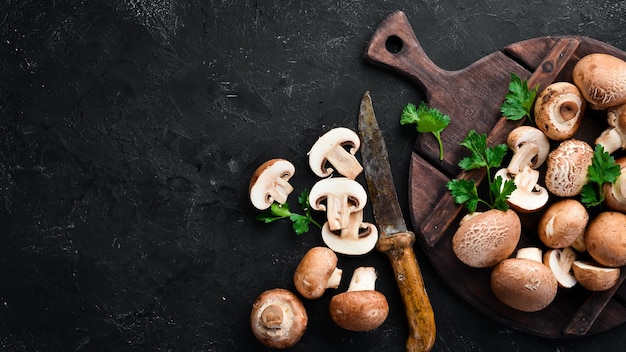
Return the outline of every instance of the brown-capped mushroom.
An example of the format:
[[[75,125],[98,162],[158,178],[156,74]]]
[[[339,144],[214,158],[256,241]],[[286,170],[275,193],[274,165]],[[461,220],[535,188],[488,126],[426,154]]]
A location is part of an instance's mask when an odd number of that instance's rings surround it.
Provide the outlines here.
[[[308,299],[313,299],[321,297],[327,288],[337,288],[340,283],[343,271],[337,267],[338,258],[334,251],[326,247],[313,247],[307,251],[296,268],[293,279],[296,290],[304,297]]]
[[[573,68],[572,79],[574,83],[579,89],[589,104],[588,104],[591,109],[601,110],[620,105],[626,103],[626,62],[612,55],[603,53],[594,53],[585,56],[579,60]]]
[[[326,212],[329,229],[335,231],[347,228],[350,222],[350,214],[363,209],[367,200],[367,193],[361,184],[354,180],[344,177],[335,177],[320,180],[314,184],[309,193],[309,202],[312,209]]]
[[[344,127],[338,127],[328,131],[315,142],[308,153],[310,169],[319,177],[326,177],[331,175],[335,169],[340,174],[351,179],[355,179],[362,171],[362,167],[354,155],[358,150],[360,146],[360,140],[356,132]],[[332,167],[327,166],[329,163]]]
[[[496,266],[492,272],[491,277],[491,287],[494,294],[500,301],[511,308],[526,312],[535,312],[543,309],[549,305],[554,299],[556,295],[558,287],[558,283],[554,275],[550,269],[542,263],[542,253],[539,248],[531,247],[519,249],[515,258],[510,258],[503,261]]]
[[[363,221],[363,209],[350,213],[349,223],[347,227],[343,229],[331,232],[328,221],[324,224],[321,231],[322,239],[327,246],[335,252],[347,255],[362,255],[372,251],[378,240],[378,231],[375,225]]]
[[[551,248],[563,248],[572,246],[575,241],[583,236],[590,216],[582,203],[575,199],[570,198],[558,200],[549,206],[542,215],[539,221],[537,234],[540,240],[547,246]]]
[[[607,110],[607,120],[609,127],[604,131],[601,134],[594,142],[598,145],[602,145],[604,149],[607,153],[611,154],[621,148],[626,148],[626,104],[621,105]]]
[[[557,148],[550,153],[546,162],[546,167],[545,184],[548,191],[557,196],[564,197],[571,197],[580,193],[583,187],[587,182],[587,170],[592,161],[594,151],[589,144],[584,141],[575,139],[570,139],[561,142]]]
[[[289,194],[293,191],[293,187],[288,182],[295,172],[295,168],[292,163],[284,159],[277,158],[269,160],[259,166],[253,174],[249,186],[249,196],[252,204],[259,210],[264,210],[270,207],[273,202],[281,204],[285,203]]]
[[[507,137],[507,145],[514,153],[507,168],[510,173],[514,175],[518,173],[527,165],[534,169],[539,168],[545,161],[550,151],[550,142],[544,133],[540,130],[534,127],[525,125],[517,127],[510,132]]]
[[[514,251],[519,241],[521,233],[521,223],[518,215],[512,210],[502,211],[494,209],[484,212],[475,212],[471,215],[466,215],[462,220],[459,227],[452,238],[452,249],[458,259],[462,262],[469,266],[477,268],[484,268],[493,266],[510,256]]]
[[[618,267],[626,265],[626,214],[610,211],[604,211],[599,214],[589,222],[585,234],[585,242],[589,255],[600,264],[607,267]]]
[[[347,291],[333,297],[330,302],[329,309],[332,320],[339,326],[347,330],[354,331],[368,331],[378,328],[387,318],[389,311],[389,307],[386,297],[380,292],[375,290],[375,283],[377,276],[375,269],[372,267],[358,267],[354,272]]]
[[[507,203],[516,211],[522,213],[529,213],[538,211],[546,205],[549,199],[549,194],[547,190],[537,183],[540,175],[539,171],[532,169],[529,165],[525,165],[518,173],[513,176],[513,181],[516,187],[507,199]],[[500,176],[505,181],[511,180],[508,168],[502,168],[494,176]],[[502,187],[505,186],[503,181]]]
[[[573,272],[580,285],[591,291],[604,291],[613,287],[618,281],[620,274],[620,268],[609,268],[595,265],[587,262],[579,261],[575,261],[573,264]]]
[[[572,272],[572,268],[573,264],[576,259],[576,254],[571,247],[566,247],[561,249],[553,249],[549,250],[544,254],[543,259],[544,265],[548,266],[553,273],[560,287],[567,288],[571,288],[576,285],[577,281]]]
[[[603,190],[605,195],[604,204],[607,208],[607,209],[626,213],[626,157],[621,157],[616,160],[616,164],[620,166],[620,174],[614,183],[605,183],[603,186]]]
[[[534,112],[535,122],[537,126],[548,138],[559,141],[568,139],[573,137],[580,127],[582,122],[586,105],[586,101],[577,86],[568,82],[556,82],[547,86],[537,97],[534,107]]]
[[[253,304],[250,318],[251,330],[256,339],[264,345],[271,348],[282,349],[291,347],[297,343],[304,334],[308,323],[308,317],[305,309],[300,299],[290,291],[282,288],[277,288],[268,290],[259,295]]]

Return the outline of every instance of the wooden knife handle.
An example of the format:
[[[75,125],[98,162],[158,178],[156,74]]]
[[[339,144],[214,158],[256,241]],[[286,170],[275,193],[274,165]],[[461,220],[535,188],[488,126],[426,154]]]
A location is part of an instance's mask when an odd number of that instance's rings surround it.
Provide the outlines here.
[[[406,344],[407,351],[430,351],[434,345],[436,334],[436,329],[433,310],[424,286],[423,279],[413,249],[413,244],[415,240],[415,234],[411,231],[398,233],[388,237],[379,238],[376,246],[377,250],[388,255],[391,262],[403,301],[409,326],[409,337]]]

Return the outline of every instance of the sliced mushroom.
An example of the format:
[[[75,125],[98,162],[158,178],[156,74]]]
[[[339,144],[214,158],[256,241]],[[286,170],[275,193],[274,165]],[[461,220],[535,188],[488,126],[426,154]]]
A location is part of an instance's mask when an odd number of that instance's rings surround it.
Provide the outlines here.
[[[571,197],[580,193],[583,187],[587,182],[587,172],[588,168],[591,164],[594,152],[590,145],[583,141],[575,139],[569,139],[560,143],[559,146],[550,153],[546,162],[547,168],[546,170],[545,181],[546,188],[554,195],[562,197]]]
[[[580,201],[571,198],[557,201],[550,205],[542,215],[539,221],[537,234],[540,240],[547,246],[551,248],[565,248],[573,245],[575,241],[583,236],[589,219],[589,215],[585,207]]]
[[[296,268],[294,275],[294,284],[297,291],[304,297],[308,299],[313,299],[321,297],[327,288],[336,288],[339,286],[343,271],[337,267],[338,258],[333,250],[325,247],[313,247],[305,254]]]
[[[329,309],[332,320],[339,326],[347,330],[354,331],[368,331],[378,328],[387,318],[389,311],[389,307],[386,297],[380,292],[375,290],[375,283],[377,276],[375,269],[372,267],[358,267],[354,272],[347,291],[333,297],[330,302]]]
[[[309,165],[312,171],[319,177],[325,177],[329,176],[333,173],[334,169],[326,165],[331,164],[339,174],[351,179],[355,179],[362,171],[362,167],[354,155],[358,150],[360,146],[360,140],[356,132],[344,127],[339,127],[330,130],[320,137],[313,145],[308,153],[309,159]]]
[[[618,281],[620,274],[620,268],[610,268],[594,265],[590,263],[581,261],[575,261],[573,264],[573,272],[580,285],[591,291],[604,291],[613,287]]]
[[[363,222],[363,209],[350,213],[349,225],[343,229],[331,232],[328,221],[323,225],[321,233],[324,243],[335,252],[347,255],[362,255],[372,251],[378,240],[378,230],[374,224]]]
[[[576,254],[572,248],[568,247],[561,249],[551,249],[544,254],[543,263],[551,269],[560,287],[567,288],[571,288],[576,285],[577,281],[572,272],[572,268],[573,264],[576,259]]]
[[[521,233],[521,223],[518,215],[512,210],[502,211],[493,209],[482,213],[478,212],[464,218],[452,239],[452,247],[453,251],[459,260],[469,266],[477,268],[484,268],[493,266],[510,256],[514,251],[519,241]]]
[[[293,187],[288,182],[295,172],[295,168],[292,163],[284,159],[271,159],[259,166],[252,176],[249,187],[249,196],[252,204],[259,210],[264,210],[268,208],[275,202],[281,204],[285,203],[289,194],[293,191]]]
[[[621,105],[607,110],[607,120],[609,127],[594,141],[598,145],[602,145],[607,153],[611,154],[620,149],[626,148],[626,104]]]
[[[578,61],[572,71],[572,79],[574,83],[580,90],[592,109],[601,110],[626,103],[626,62],[612,55],[601,53],[594,53],[585,56]]]
[[[540,249],[532,247],[528,249],[520,249],[515,258],[510,258],[503,261],[496,266],[492,272],[491,277],[491,287],[494,294],[500,301],[511,308],[526,312],[535,312],[543,309],[549,305],[554,299],[556,295],[558,287],[558,283],[554,275],[550,269],[542,263],[542,253]]]
[[[621,157],[616,160],[616,164],[620,166],[620,176],[612,183],[606,183],[603,185],[603,189],[605,196],[604,205],[610,210],[618,211],[626,214],[626,157]]]
[[[537,97],[534,108],[534,112],[535,122],[538,128],[550,139],[559,141],[572,138],[579,128],[583,119],[586,102],[577,86],[568,82],[555,82],[546,87]]]
[[[585,233],[585,242],[588,252],[595,261],[604,266],[609,267],[618,267],[626,265],[626,214],[610,211],[604,211],[590,221]]]
[[[271,348],[282,349],[291,347],[297,343],[304,334],[308,323],[308,317],[305,309],[302,303],[298,297],[290,291],[282,288],[277,288],[268,290],[259,295],[253,304],[250,319],[251,329],[256,339],[264,345]]]
[[[527,165],[515,175],[513,179],[516,187],[507,199],[507,203],[516,211],[522,213],[528,213],[535,212],[542,208],[548,202],[549,198],[548,191],[537,183],[540,175],[539,171],[533,169]],[[495,176],[501,176],[505,182],[511,179],[507,167],[498,171]]]
[[[309,202],[312,208],[319,211],[325,211],[327,216],[328,226],[331,231],[335,231],[347,228],[350,222],[350,214],[363,209],[367,200],[367,193],[361,184],[354,180],[344,177],[334,177],[320,180],[313,185],[309,194]]]
[[[550,150],[550,142],[544,133],[540,130],[531,126],[519,126],[511,131],[507,138],[507,144],[514,154],[507,168],[511,174],[517,174],[527,165],[534,169],[539,168],[545,161]]]

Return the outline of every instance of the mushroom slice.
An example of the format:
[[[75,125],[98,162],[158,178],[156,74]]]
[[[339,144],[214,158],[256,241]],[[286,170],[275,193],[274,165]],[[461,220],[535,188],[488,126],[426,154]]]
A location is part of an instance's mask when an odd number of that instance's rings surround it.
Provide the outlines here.
[[[620,166],[620,174],[614,183],[606,183],[603,185],[603,189],[605,196],[604,204],[608,209],[621,212],[626,214],[626,157],[622,157],[616,160],[616,164]]]
[[[594,260],[600,264],[607,267],[618,267],[626,265],[626,214],[610,211],[604,211],[591,220],[586,228],[585,237],[585,242],[587,251]]]
[[[519,241],[521,233],[521,223],[519,217],[514,211],[510,209],[505,212],[499,210],[493,209],[482,213],[476,212],[471,216],[463,219],[452,239],[452,247],[453,251],[459,260],[469,266],[477,268],[484,268],[493,266],[510,256],[514,251]]]
[[[613,287],[618,281],[620,274],[620,268],[610,268],[598,266],[582,261],[575,261],[573,264],[573,272],[580,285],[591,291],[604,291]]]
[[[389,311],[389,307],[386,297],[380,292],[375,290],[375,283],[377,276],[375,269],[372,267],[358,267],[354,272],[347,291],[337,295],[332,298],[329,305],[329,309],[332,320],[339,326],[347,330],[354,331],[368,331],[378,328],[387,318]]]
[[[259,210],[265,210],[271,206],[274,201],[280,204],[285,203],[289,194],[293,191],[293,187],[288,182],[295,172],[295,168],[292,163],[284,159],[271,159],[259,166],[253,174],[249,186],[249,196],[252,204]]]
[[[350,213],[349,225],[343,229],[335,231],[331,231],[329,227],[329,222],[325,222],[321,232],[324,243],[335,252],[347,255],[362,255],[371,251],[375,246],[378,240],[378,230],[374,224],[363,222],[363,209]]]
[[[309,165],[312,171],[319,177],[326,177],[331,175],[334,169],[326,166],[329,164],[333,166],[339,174],[351,179],[355,179],[362,171],[362,167],[354,155],[360,147],[360,140],[356,132],[344,127],[339,127],[330,130],[320,137],[313,145],[308,153],[309,159]]]
[[[542,263],[541,249],[532,247],[528,250],[519,250],[515,258],[510,258],[503,261],[496,266],[492,272],[491,277],[491,287],[494,294],[500,301],[511,308],[526,312],[533,312],[541,310],[548,306],[554,299],[556,295],[558,287],[558,283],[554,275],[550,269]]]
[[[313,185],[309,194],[309,202],[312,208],[319,211],[326,211],[328,226],[331,231],[335,231],[347,228],[350,222],[350,214],[363,209],[367,200],[367,193],[361,184],[354,180],[344,177],[334,177],[320,180]]]
[[[560,287],[567,288],[573,287],[578,282],[571,272],[573,264],[576,258],[576,253],[569,247],[561,249],[551,249],[544,254],[543,263],[551,269]]]
[[[626,103],[626,62],[612,55],[601,53],[594,53],[585,56],[578,61],[574,67],[572,73],[572,79],[574,83],[580,90],[592,109],[601,110],[605,109]]]
[[[550,142],[544,133],[540,130],[531,126],[519,126],[511,131],[507,138],[507,144],[514,153],[509,164],[508,169],[511,174],[516,174],[522,170],[524,166],[528,165],[534,169],[538,168],[546,161],[550,148]]]
[[[547,246],[551,248],[563,248],[573,246],[574,242],[583,237],[590,216],[582,203],[575,199],[570,198],[557,201],[550,205],[542,215],[539,221],[537,234],[540,240]]]
[[[304,297],[310,299],[318,298],[322,296],[327,288],[338,288],[342,275],[342,270],[337,267],[338,259],[334,251],[326,247],[313,247],[304,255],[296,269],[294,275],[294,285],[297,291]]]
[[[607,110],[607,121],[609,126],[595,141],[596,144],[601,145],[607,153],[611,154],[621,148],[626,148],[626,104],[621,105]]]
[[[577,195],[581,192],[582,188],[587,182],[587,172],[589,165],[591,165],[594,152],[590,145],[583,141],[575,139],[570,139],[560,143],[559,146],[550,153],[546,162],[545,184],[548,191],[557,196],[564,197],[571,197]]]
[[[537,97],[534,108],[535,123],[540,130],[550,139],[559,141],[572,138],[579,129],[583,119],[586,102],[577,86],[568,82],[555,82],[546,87]]]
[[[537,183],[539,176],[539,171],[531,169],[530,165],[526,165],[522,170],[514,176],[513,180],[516,186],[516,188],[507,199],[507,203],[515,210],[521,213],[528,213],[535,212],[542,208],[549,200],[549,195],[546,189],[538,184]],[[500,169],[494,176],[501,176],[504,181],[511,180],[507,169]],[[504,187],[504,182],[501,186]]]
[[[308,323],[308,317],[305,309],[302,303],[298,297],[290,291],[280,288],[268,290],[259,295],[253,304],[250,319],[251,329],[256,339],[264,345],[271,348],[281,349],[288,348],[296,344],[304,334]]]

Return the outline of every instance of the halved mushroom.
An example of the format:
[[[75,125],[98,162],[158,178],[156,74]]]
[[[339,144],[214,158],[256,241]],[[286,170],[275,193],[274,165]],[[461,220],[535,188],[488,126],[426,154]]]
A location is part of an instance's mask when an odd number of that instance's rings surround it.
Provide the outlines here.
[[[333,166],[339,174],[351,179],[355,179],[362,171],[362,167],[354,155],[358,150],[360,146],[360,140],[356,132],[344,127],[338,127],[328,131],[317,140],[308,152],[310,169],[318,176],[323,177],[329,176],[334,172],[333,168],[327,166],[328,163]]]
[[[375,269],[372,267],[358,267],[354,272],[347,291],[333,297],[330,302],[329,309],[332,320],[339,326],[347,330],[354,331],[368,331],[378,328],[387,318],[389,311],[389,307],[386,297],[380,292],[375,290],[375,283],[377,276]]]
[[[281,349],[288,348],[296,344],[304,334],[308,323],[308,317],[304,306],[298,297],[290,291],[282,288],[277,288],[268,290],[259,295],[253,304],[250,319],[251,329],[256,339],[264,345],[271,348]]]
[[[605,196],[604,204],[608,209],[621,212],[626,214],[626,157],[621,157],[616,160],[616,164],[620,166],[620,176],[612,183],[606,183],[603,185],[603,189]]]
[[[599,214],[589,222],[585,234],[585,240],[587,251],[595,261],[604,266],[609,267],[618,267],[626,265],[626,214],[610,211],[604,211]]]
[[[323,179],[315,183],[311,189],[309,195],[309,202],[312,208],[319,211],[325,211],[327,216],[328,226],[331,231],[335,231],[347,228],[350,222],[350,214],[363,209],[367,200],[367,193],[361,184],[354,180],[344,177],[335,177]]]
[[[592,291],[604,291],[613,287],[618,281],[620,274],[620,268],[610,268],[594,265],[590,263],[581,261],[575,261],[573,264],[573,271],[574,275],[580,284],[585,288]]]
[[[313,247],[305,254],[296,268],[293,279],[296,290],[304,297],[309,299],[313,299],[321,297],[327,288],[336,288],[339,286],[343,271],[337,267],[338,258],[333,250],[325,247]]]
[[[292,163],[284,159],[270,159],[264,163],[253,173],[249,186],[249,196],[252,204],[259,210],[264,210],[270,207],[274,201],[280,204],[284,204],[289,194],[293,191],[293,187],[288,182],[295,172],[295,168]]]
[[[544,254],[543,263],[551,269],[560,287],[566,288],[570,288],[576,285],[578,279],[571,273],[573,264],[576,259],[576,254],[572,248],[567,247],[562,249],[551,249]]]
[[[510,307],[525,312],[533,312],[541,310],[548,306],[554,299],[556,295],[558,287],[558,283],[554,275],[550,269],[542,263],[542,253],[539,248],[531,247],[519,249],[515,258],[510,258],[503,261],[496,266],[492,272],[491,277],[491,287],[494,294],[501,302]]]
[[[540,130],[534,127],[525,125],[517,127],[510,132],[507,138],[507,145],[514,153],[508,166],[509,173],[514,174],[518,173],[527,165],[534,169],[539,168],[545,161],[550,150],[550,142],[544,133]]]
[[[589,215],[583,204],[578,200],[569,198],[557,201],[550,205],[542,215],[539,221],[537,234],[540,240],[547,246],[551,248],[565,248],[573,245],[575,241],[583,236],[589,219]]]
[[[546,162],[547,168],[546,170],[545,181],[546,188],[554,195],[562,197],[571,197],[580,193],[583,187],[587,182],[587,170],[592,161],[594,151],[589,144],[581,140],[574,139],[570,139],[560,143],[559,146],[550,153]]]
[[[375,225],[363,221],[363,209],[350,213],[349,225],[343,229],[331,232],[328,221],[323,226],[321,232],[324,243],[335,252],[347,255],[362,255],[371,251],[375,246],[378,240],[378,231]]]
[[[601,110],[620,105],[626,103],[626,62],[615,56],[603,53],[594,53],[585,56],[578,61],[572,71],[572,79],[574,83],[580,90],[583,95],[588,102],[591,109]]]
[[[621,148],[626,148],[626,104],[621,105],[607,110],[607,121],[610,127],[603,131],[599,137],[595,140],[595,144],[602,145],[607,153],[611,154]]]
[[[512,210],[502,211],[494,209],[484,212],[476,212],[463,218],[458,229],[452,239],[452,247],[453,251],[459,260],[469,266],[477,268],[484,268],[493,266],[510,256],[514,251],[519,241],[521,233],[521,223],[518,215]]]
[[[549,200],[549,194],[546,189],[537,183],[540,175],[539,171],[531,169],[530,165],[525,165],[513,178],[516,188],[507,199],[507,203],[516,211],[523,213],[528,213],[535,212],[542,208]],[[502,168],[494,176],[501,176],[504,181],[512,179],[509,175],[508,168]]]
[[[535,122],[538,128],[549,138],[553,140],[563,140],[572,138],[579,128],[583,119],[586,102],[577,86],[568,82],[555,82],[546,87],[537,97],[534,108],[534,112]]]

